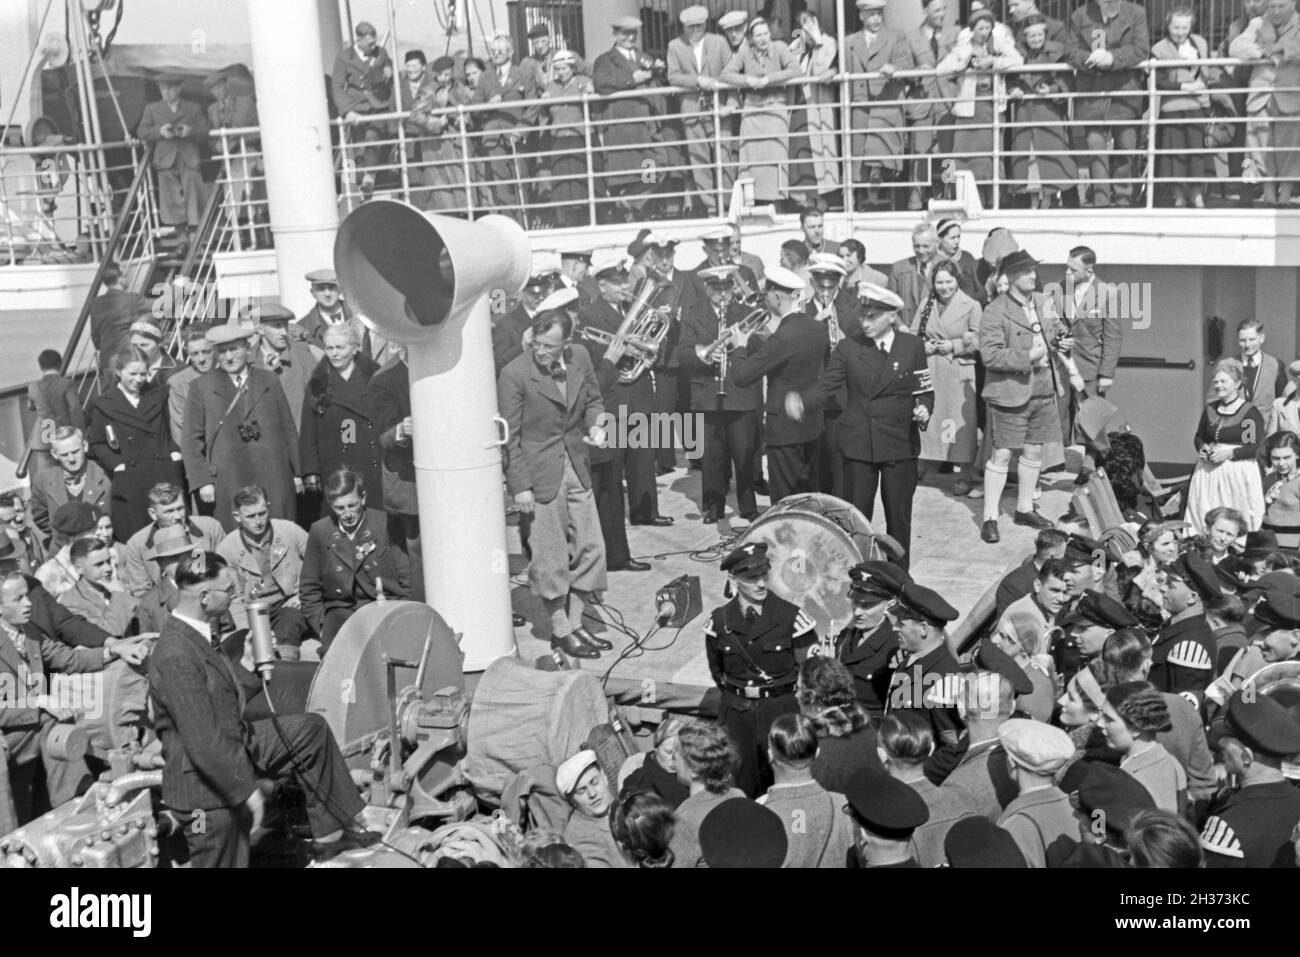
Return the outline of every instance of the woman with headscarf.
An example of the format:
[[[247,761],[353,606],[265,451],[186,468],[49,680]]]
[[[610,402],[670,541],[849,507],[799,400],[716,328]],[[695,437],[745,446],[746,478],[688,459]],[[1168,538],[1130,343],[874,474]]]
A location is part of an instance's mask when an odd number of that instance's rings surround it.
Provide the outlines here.
[[[771,203],[786,199],[789,192],[789,93],[784,83],[802,74],[799,64],[785,44],[773,38],[768,22],[760,17],[752,20],[746,29],[746,43],[734,54],[721,75],[723,82],[745,89],[740,127],[739,177],[753,177],[756,203]]]
[[[1008,97],[1016,104],[1011,115],[1015,125],[1012,141],[1011,177],[1013,193],[1031,195],[1034,208],[1050,208],[1059,204],[1061,192],[1077,182],[1077,165],[1070,154],[1066,122],[1069,114],[1068,101],[1062,97],[1070,92],[1070,71],[1024,73],[1016,74],[1009,82]],[[1047,22],[1040,14],[1033,14],[1022,23],[1019,48],[1025,65],[1058,64],[1065,58],[1062,44],[1047,39]]]

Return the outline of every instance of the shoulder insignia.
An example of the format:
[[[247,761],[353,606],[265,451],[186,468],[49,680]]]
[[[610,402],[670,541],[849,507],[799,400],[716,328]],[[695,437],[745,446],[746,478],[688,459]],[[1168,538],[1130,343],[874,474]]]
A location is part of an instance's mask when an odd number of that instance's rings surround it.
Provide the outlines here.
[[[1180,642],[1172,648],[1167,659],[1169,664],[1197,670],[1210,670],[1212,666],[1212,660],[1204,645],[1196,641],[1188,639]]]
[[[1244,859],[1244,851],[1231,826],[1219,816],[1211,816],[1207,821],[1200,837],[1201,846],[1207,851],[1236,859]]]
[[[816,626],[816,622],[801,609],[797,613],[794,622],[792,635],[796,637],[800,636],[814,630]]]

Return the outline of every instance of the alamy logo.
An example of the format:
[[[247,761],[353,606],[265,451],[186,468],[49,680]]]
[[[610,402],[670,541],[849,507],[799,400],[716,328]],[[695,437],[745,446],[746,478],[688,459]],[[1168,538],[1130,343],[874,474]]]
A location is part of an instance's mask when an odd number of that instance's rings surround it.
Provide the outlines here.
[[[1080,293],[1072,277],[1067,277],[1065,283],[1045,283],[1042,293],[1054,304],[1057,316],[1071,316],[1076,323],[1085,318],[1112,318],[1129,324],[1132,329],[1143,330],[1150,327],[1152,314],[1152,288],[1149,282],[1116,283],[1095,281]]]
[[[134,938],[148,937],[151,932],[151,895],[146,893],[128,894],[81,894],[78,887],[73,886],[69,894],[58,894],[51,897],[50,927],[58,929],[100,928],[130,929]]]
[[[597,419],[597,424],[605,434],[604,448],[617,449],[674,449],[679,441],[687,459],[699,459],[703,453],[703,417],[702,413],[631,412],[624,406],[619,406],[617,413],[603,412]]]

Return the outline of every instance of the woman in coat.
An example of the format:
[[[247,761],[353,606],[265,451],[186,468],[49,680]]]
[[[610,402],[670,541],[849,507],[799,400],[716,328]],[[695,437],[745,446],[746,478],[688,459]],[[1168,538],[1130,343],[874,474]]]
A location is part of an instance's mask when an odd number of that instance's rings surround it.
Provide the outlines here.
[[[952,463],[964,467],[956,480],[954,494],[968,495],[972,487],[971,476],[977,450],[976,431],[975,357],[978,351],[978,331],[982,310],[977,302],[959,289],[959,268],[950,260],[941,260],[932,269],[929,295],[919,308],[910,329],[924,341],[935,392],[935,405],[931,418],[936,426],[921,432],[921,459]]]
[[[784,43],[772,39],[770,27],[765,19],[755,18],[748,26],[746,33],[747,42],[733,55],[720,77],[723,81],[746,90],[740,127],[739,177],[752,176],[755,181],[755,200],[761,204],[787,199],[789,190],[789,91],[782,84],[803,74],[799,64]]]
[[[1204,183],[1198,181],[1206,176],[1206,155],[1196,151],[1203,149],[1211,96],[1207,91],[1219,81],[1219,69],[1198,63],[1208,57],[1208,41],[1192,32],[1194,12],[1176,8],[1166,17],[1166,36],[1153,46],[1151,53],[1153,60],[1185,61],[1186,66],[1161,68],[1155,70],[1159,108],[1157,177],[1169,189],[1175,207],[1204,207]],[[1229,107],[1232,101],[1223,93],[1215,96]]]
[[[173,440],[168,420],[166,389],[145,389],[148,377],[148,359],[134,346],[126,346],[113,357],[110,368],[116,380],[113,386],[91,399],[88,434],[89,455],[111,478],[110,507],[113,527],[118,541],[125,542],[133,533],[151,523],[147,511],[149,489],[158,483],[165,482],[183,486],[184,480],[180,453]]]
[[[1015,46],[1008,31],[995,31],[995,17],[985,8],[971,15],[968,31],[963,31],[956,46],[935,68],[938,75],[961,74],[960,90],[952,109],[954,132],[953,151],[958,157],[959,168],[972,171],[987,201],[992,176],[995,133],[993,126],[995,113],[1006,114],[1006,90],[1003,78],[988,71],[1008,69],[1022,64],[1022,56]]]
[[[802,32],[791,46],[791,51],[799,63],[803,75],[811,81],[799,92],[795,89],[796,98],[802,99],[805,108],[794,112],[791,125],[792,141],[791,153],[795,160],[796,168],[790,178],[797,187],[809,188],[822,197],[840,188],[839,134],[837,128],[839,89],[830,83],[836,72],[835,66],[838,53],[835,37],[823,32],[815,12],[806,9],[798,15]]]
[[[368,398],[368,386],[379,365],[360,351],[360,341],[353,327],[345,324],[328,328],[324,335],[325,355],[309,378],[304,401],[300,442],[300,457],[305,483],[312,490],[318,489],[320,477],[341,468],[351,469],[362,477],[370,497],[370,507],[381,510],[383,480],[379,434],[375,412]],[[323,507],[322,514],[328,514],[327,507]]]
[[[1009,81],[1008,97],[1016,104],[1011,118],[1015,125],[1012,143],[1011,176],[1013,193],[1031,195],[1034,208],[1049,208],[1059,204],[1061,192],[1077,182],[1077,168],[1074,158],[1070,156],[1067,127],[1068,103],[1062,96],[1070,92],[1070,71],[1015,74]],[[1044,18],[1036,14],[1028,18],[1022,27],[1019,49],[1026,65],[1057,64],[1064,60],[1064,50],[1060,43],[1047,41],[1047,26]]]

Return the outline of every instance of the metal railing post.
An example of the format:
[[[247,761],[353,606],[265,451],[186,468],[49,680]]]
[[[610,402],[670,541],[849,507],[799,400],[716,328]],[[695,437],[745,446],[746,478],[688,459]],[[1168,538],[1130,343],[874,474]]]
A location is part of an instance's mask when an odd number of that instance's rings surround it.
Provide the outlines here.
[[[1149,99],[1146,156],[1147,167],[1145,172],[1146,188],[1146,208],[1150,209],[1154,207],[1157,129],[1157,122],[1159,111],[1159,96],[1156,80],[1156,69],[1152,68],[1148,70],[1148,95]]]
[[[472,219],[474,211],[474,189],[470,157],[471,144],[469,139],[464,104],[458,103],[456,107],[458,123],[458,133],[461,143],[461,157],[466,196],[466,219]]]
[[[1001,165],[1003,153],[1002,140],[1003,130],[1000,115],[998,91],[998,84],[1002,79],[1002,72],[994,70],[991,78],[990,93],[992,100],[992,129],[993,137],[991,194],[992,206],[995,211],[1000,210],[1001,186]],[[1004,94],[1003,105],[1007,105],[1008,102]],[[1003,86],[1005,94],[1005,81]]]
[[[722,117],[719,102],[723,90],[714,90],[712,100],[712,113],[714,130],[715,184],[717,192],[717,208],[719,217],[725,215],[726,205],[726,192],[723,156]]]
[[[840,107],[843,126],[843,208],[852,229],[854,213],[853,194],[853,112],[850,89],[853,81],[847,72],[839,75],[840,93]]]
[[[585,161],[587,181],[589,225],[593,227],[597,225],[597,211],[595,189],[590,108],[590,91],[583,89],[582,96],[583,123],[585,146]]]

